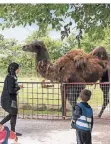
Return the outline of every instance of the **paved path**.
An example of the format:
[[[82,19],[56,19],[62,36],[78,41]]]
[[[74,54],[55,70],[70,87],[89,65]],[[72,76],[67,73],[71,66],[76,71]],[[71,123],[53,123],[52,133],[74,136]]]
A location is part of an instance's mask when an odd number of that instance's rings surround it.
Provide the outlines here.
[[[17,132],[22,132],[23,136],[19,137],[19,143],[22,144],[76,144],[76,134],[74,129],[70,129],[70,121],[68,120],[64,121],[58,120],[52,120],[54,121],[48,120],[30,120],[18,119],[16,128]],[[95,122],[93,132],[92,131],[93,143],[91,144],[109,144],[109,132],[110,130],[109,126],[109,122],[108,120],[100,119],[96,119]],[[11,124],[7,123],[8,126]]]

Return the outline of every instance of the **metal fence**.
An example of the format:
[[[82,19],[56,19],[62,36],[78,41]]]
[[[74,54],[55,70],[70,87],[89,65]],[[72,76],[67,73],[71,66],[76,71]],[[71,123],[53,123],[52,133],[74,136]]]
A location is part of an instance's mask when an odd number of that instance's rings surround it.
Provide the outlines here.
[[[18,96],[18,102],[19,112],[18,117],[21,118],[41,119],[66,119],[72,116],[72,106],[70,105],[74,105],[76,100],[77,100],[78,103],[80,100],[78,97],[80,92],[83,88],[87,88],[87,89],[91,90],[92,94],[91,101],[90,99],[89,103],[92,107],[94,111],[94,116],[98,116],[99,113],[102,107],[103,101],[105,101],[106,107],[102,115],[102,118],[107,118],[109,119],[109,93],[109,83],[95,83],[97,84],[87,83],[82,84],[80,83],[75,83],[77,84],[71,83],[70,84],[64,83],[60,84],[56,83],[53,85],[47,82],[44,87],[42,84],[43,83],[35,82],[22,82],[19,84],[23,84],[24,86],[24,88],[19,91]],[[0,106],[0,116],[2,116],[6,115],[6,114]],[[3,82],[0,82],[0,96],[2,91],[3,86]]]

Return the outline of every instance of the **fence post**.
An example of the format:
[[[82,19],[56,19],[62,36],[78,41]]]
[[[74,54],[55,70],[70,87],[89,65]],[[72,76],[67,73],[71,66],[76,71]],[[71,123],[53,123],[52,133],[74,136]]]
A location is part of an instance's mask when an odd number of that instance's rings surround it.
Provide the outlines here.
[[[61,86],[61,92],[62,106],[62,118],[65,119],[66,115],[66,95],[65,88],[65,84],[62,83]]]
[[[66,87],[67,85],[65,83],[63,89],[64,87],[64,109],[63,107],[64,111],[64,120],[66,117]]]

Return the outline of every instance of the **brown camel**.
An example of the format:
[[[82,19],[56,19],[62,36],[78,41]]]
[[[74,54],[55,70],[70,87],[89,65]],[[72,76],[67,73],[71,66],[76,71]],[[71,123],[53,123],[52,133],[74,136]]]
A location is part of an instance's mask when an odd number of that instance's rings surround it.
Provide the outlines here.
[[[59,58],[52,64],[47,50],[43,42],[41,41],[36,41],[32,43],[31,44],[23,46],[23,50],[36,53],[37,71],[38,73],[39,71],[40,75],[46,79],[53,81],[51,82],[55,81],[63,83],[63,82],[68,83],[70,82],[75,83],[79,82],[80,83],[94,82],[94,83],[98,80],[100,80],[107,66],[107,61],[105,60],[98,59],[98,57],[91,55],[93,54],[87,54],[83,52],[85,51],[79,50],[72,50],[67,53],[63,56]],[[85,88],[85,86],[84,84],[78,85],[69,85],[69,83],[66,87],[66,95],[69,101],[73,108],[75,106],[77,99],[81,90]]]

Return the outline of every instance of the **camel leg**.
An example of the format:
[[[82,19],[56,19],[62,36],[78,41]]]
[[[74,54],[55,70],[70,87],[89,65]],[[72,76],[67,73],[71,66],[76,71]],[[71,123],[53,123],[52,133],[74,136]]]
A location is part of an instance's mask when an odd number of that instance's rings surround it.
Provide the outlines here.
[[[101,117],[105,109],[109,102],[109,92],[108,91],[106,92],[103,91],[103,104],[100,112],[98,116],[99,117]]]
[[[84,89],[85,86],[83,85],[70,85],[70,88],[68,88],[67,93],[67,98],[72,107],[72,114],[75,108],[75,106],[77,102],[77,100],[82,89]]]
[[[64,113],[63,109],[64,107],[64,87],[66,86],[61,84],[60,88],[61,94],[62,106],[60,108],[60,113],[61,111],[63,116]]]
[[[77,85],[73,84],[75,85],[71,84],[66,84],[68,85],[61,86],[61,92],[62,106],[60,109],[60,112],[61,110],[64,114],[63,110],[64,104],[64,96],[65,94],[65,98],[68,99],[69,102],[72,107],[72,113],[74,110],[75,106],[77,102],[77,100],[81,91],[81,90],[85,88],[85,85]]]
[[[77,100],[79,96],[79,93],[81,92],[74,90],[71,91],[71,92],[67,94],[67,98],[69,102],[73,109],[74,109],[75,106],[77,102]]]
[[[64,112],[63,111],[64,103],[64,97],[67,101],[67,98],[69,102],[73,109],[73,111],[76,104],[77,100],[79,96],[79,90],[78,92],[77,88],[70,84],[67,85],[62,86],[61,84],[61,95],[62,105],[60,109],[60,111]],[[65,94],[65,98],[64,96]]]
[[[77,100],[79,96],[79,92],[77,91],[76,90],[75,94],[71,94],[67,96],[67,98],[69,102],[72,107],[72,115],[75,108],[75,106],[77,102]]]

